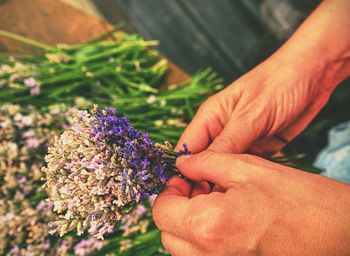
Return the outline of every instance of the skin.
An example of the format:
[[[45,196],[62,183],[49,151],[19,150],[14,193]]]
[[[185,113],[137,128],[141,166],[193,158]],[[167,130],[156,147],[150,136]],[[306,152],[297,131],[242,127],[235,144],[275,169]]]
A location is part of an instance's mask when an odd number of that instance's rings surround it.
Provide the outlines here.
[[[192,180],[201,181],[208,181],[221,187],[220,191],[211,192],[210,187],[201,182],[196,188],[195,195],[191,194],[194,188],[187,182],[177,177],[172,178],[166,190],[157,197],[153,211],[155,223],[162,231],[162,242],[166,249],[173,255],[213,255],[217,256],[238,255],[349,255],[350,227],[350,187],[343,183],[321,176],[301,171],[273,163],[253,155],[221,153],[207,150],[188,158],[184,157],[178,161],[178,167],[181,172]]]
[[[281,137],[286,141],[290,141],[304,129],[326,103],[335,87],[350,74],[350,19],[348,13],[350,9],[350,2],[346,0],[324,1],[283,46],[265,61],[221,91],[204,102],[182,135],[178,143],[180,149],[183,143],[187,143],[194,154],[208,148],[215,151],[237,153],[247,152],[261,154],[267,154],[278,151],[285,144],[274,136]]]
[[[177,167],[185,176],[194,181],[190,184],[179,178],[173,178],[164,192],[159,195],[154,204],[153,215],[156,224],[162,232],[162,243],[172,255],[350,255],[350,185],[327,178],[272,163],[257,156],[265,156],[275,153],[307,127],[310,122],[327,102],[332,92],[338,84],[350,75],[350,0],[331,0],[323,2],[307,19],[287,42],[275,53],[265,61],[220,92],[207,100],[200,108],[180,138],[177,149],[184,143],[188,144],[194,155],[180,157],[177,162]]]

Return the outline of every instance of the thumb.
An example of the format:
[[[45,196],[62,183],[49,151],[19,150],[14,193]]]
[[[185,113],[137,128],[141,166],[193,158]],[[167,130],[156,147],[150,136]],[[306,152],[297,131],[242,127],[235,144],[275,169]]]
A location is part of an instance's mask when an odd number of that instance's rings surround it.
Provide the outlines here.
[[[213,141],[209,146],[207,150],[217,151],[215,152],[233,153],[238,154],[246,152],[249,147],[260,137],[260,133],[253,121],[250,123],[248,118],[231,118],[222,131]]]
[[[177,160],[176,165],[180,172],[190,179],[196,181],[208,181],[226,189],[232,186],[233,182],[245,182],[256,178],[257,173],[261,174],[263,169],[259,165],[261,162],[260,158],[252,155],[237,155],[226,153],[222,153],[206,150],[194,155],[181,156]]]
[[[220,119],[220,109],[218,106],[218,101],[212,96],[205,101],[200,107],[191,122],[190,122],[181,136],[174,151],[182,150],[183,144],[187,144],[191,152],[196,153],[200,152],[206,149],[210,143],[222,130],[222,125]]]

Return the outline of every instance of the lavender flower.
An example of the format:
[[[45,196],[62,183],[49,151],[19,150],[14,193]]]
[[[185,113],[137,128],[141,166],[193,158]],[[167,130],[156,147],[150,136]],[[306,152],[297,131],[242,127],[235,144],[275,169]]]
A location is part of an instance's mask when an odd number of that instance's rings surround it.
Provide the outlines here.
[[[72,250],[73,243],[67,238],[53,239],[48,235],[49,229],[48,223],[54,220],[56,216],[53,211],[53,203],[41,199],[46,196],[42,190],[41,172],[40,170],[44,163],[43,152],[46,152],[47,146],[53,143],[53,137],[72,121],[72,114],[77,108],[71,108],[63,104],[50,106],[44,109],[38,109],[29,105],[25,107],[12,104],[1,104],[0,109],[0,255],[63,255]]]
[[[71,246],[61,253],[59,253],[58,249],[61,243],[62,243],[67,239],[60,239],[60,241],[49,240],[48,232],[49,230],[47,223],[55,218],[55,217],[52,211],[52,206],[42,201],[39,204],[35,209],[29,206],[29,200],[23,199],[19,207],[18,201],[6,200],[8,201],[0,201],[0,209],[5,212],[0,212],[0,255],[11,255],[15,256],[24,255],[64,255]]]
[[[74,254],[78,256],[86,256],[90,254],[95,251],[99,250],[103,247],[105,243],[96,239],[97,238],[91,237],[90,238],[81,240],[81,241],[74,246]]]
[[[70,61],[70,57],[67,55],[63,53],[46,53],[45,56],[48,60],[49,62],[58,64],[59,63],[68,63]]]
[[[180,157],[182,155],[191,155],[191,151],[189,151],[187,144],[183,144],[183,150],[180,150],[177,154],[176,152],[176,157]]]
[[[146,232],[149,225],[150,224],[148,219],[142,219],[147,212],[147,208],[143,205],[138,205],[133,211],[124,216],[121,220],[121,224],[120,228],[123,232],[123,236],[127,236],[133,233],[137,232],[144,233]]]
[[[154,145],[147,134],[141,133],[131,126],[127,118],[116,116],[116,110],[112,108],[106,108],[101,111],[96,108],[90,113],[83,111],[78,112],[73,126],[56,139],[54,145],[48,149],[48,154],[45,159],[48,165],[42,169],[46,176],[46,186],[50,194],[50,199],[54,204],[54,210],[60,214],[60,219],[51,223],[53,233],[58,232],[61,236],[76,228],[79,236],[86,230],[92,235],[101,238],[107,233],[113,232],[115,224],[141,200],[150,195],[158,193],[163,189],[168,177],[166,173],[166,155],[161,147]]]
[[[39,87],[35,87],[31,89],[30,92],[31,95],[38,95],[42,92],[41,91]]]
[[[24,79],[24,85],[28,87],[34,87],[38,84],[37,83],[34,77],[29,77],[31,78]]]
[[[35,194],[39,191],[42,184],[40,180],[42,174],[40,170],[44,162],[43,152],[45,152],[48,145],[53,143],[53,137],[68,124],[72,112],[77,111],[72,108],[57,105],[51,106],[45,114],[32,106],[22,107],[18,105],[8,104],[3,104],[0,108],[0,197],[5,197],[8,199],[14,199],[11,197],[15,194],[17,199]]]

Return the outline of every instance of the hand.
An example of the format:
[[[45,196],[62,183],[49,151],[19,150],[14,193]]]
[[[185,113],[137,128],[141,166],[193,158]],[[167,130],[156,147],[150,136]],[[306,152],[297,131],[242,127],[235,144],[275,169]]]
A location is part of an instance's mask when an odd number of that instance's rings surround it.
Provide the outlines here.
[[[350,6],[350,0],[331,0],[322,2],[278,51],[261,64],[222,91],[208,99],[200,108],[182,136],[176,149],[181,149],[183,143],[187,143],[191,151],[195,153],[208,149],[220,152],[242,153],[247,152],[259,155],[267,155],[278,151],[284,146],[286,141],[290,141],[304,129],[326,103],[332,91],[342,81],[350,75],[350,32],[349,34],[350,20],[348,13]]]
[[[156,199],[153,210],[153,216],[156,224],[162,232],[162,242],[166,249],[173,255],[213,255],[217,256],[224,255],[348,255],[350,242],[350,189],[349,185],[323,177],[276,164],[252,155],[235,155],[210,151],[205,151],[197,155],[180,157],[177,163],[178,167],[184,175],[198,182],[194,187],[178,177],[172,178],[167,188]],[[211,193],[208,183],[202,181],[209,181],[225,189]]]
[[[197,153],[203,150],[208,149],[220,152],[242,153],[246,152],[263,156],[272,154],[278,151],[296,136],[304,129],[327,102],[332,90],[324,87],[324,83],[321,76],[300,63],[294,65],[291,57],[276,55],[266,61],[248,73],[220,92],[206,100],[201,106],[193,119],[184,132],[179,141],[176,149],[180,149],[183,143],[187,144],[192,152]]]

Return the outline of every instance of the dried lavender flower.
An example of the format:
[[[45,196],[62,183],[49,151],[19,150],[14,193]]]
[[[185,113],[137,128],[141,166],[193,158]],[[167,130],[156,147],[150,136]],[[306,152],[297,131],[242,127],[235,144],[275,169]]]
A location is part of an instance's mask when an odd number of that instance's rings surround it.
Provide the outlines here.
[[[32,77],[24,79],[24,85],[28,87],[34,87],[38,84],[37,83],[34,77]]]
[[[49,229],[48,223],[55,219],[56,215],[53,211],[53,203],[45,201],[46,195],[42,189],[41,173],[40,169],[44,164],[44,154],[48,145],[52,144],[54,136],[59,134],[66,126],[72,122],[72,114],[77,108],[61,104],[52,105],[46,108],[39,109],[29,105],[25,107],[14,104],[1,104],[0,109],[0,255],[64,255],[69,251],[73,250],[73,243],[70,238],[53,239],[48,233]]]
[[[105,242],[97,240],[97,239],[93,237],[89,237],[91,238],[83,239],[78,243],[74,246],[74,254],[78,256],[85,256],[89,255],[94,252],[101,249],[105,244]]]
[[[141,233],[145,233],[150,223],[150,221],[146,218],[147,219],[142,219],[147,212],[147,209],[143,204],[139,205],[132,211],[126,215],[121,219],[121,224],[120,228],[123,232],[123,236],[127,236],[133,233],[139,232]]]
[[[112,108],[106,108],[101,111],[95,107],[91,112],[83,111],[77,112],[74,123],[71,128],[63,133],[48,150],[48,154],[45,158],[47,166],[42,169],[45,174],[46,186],[50,195],[50,199],[54,204],[54,210],[60,214],[59,220],[51,223],[52,233],[58,232],[61,236],[76,228],[79,236],[85,231],[98,238],[102,238],[107,233],[113,232],[115,224],[141,200],[162,190],[168,178],[166,171],[167,163],[167,158],[162,148],[152,142],[147,134],[141,133],[129,124],[129,120],[125,117],[116,116],[116,110]]]

